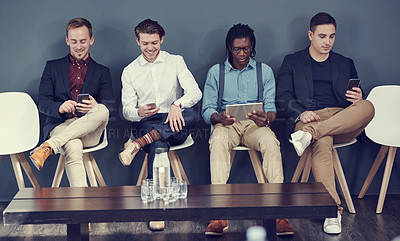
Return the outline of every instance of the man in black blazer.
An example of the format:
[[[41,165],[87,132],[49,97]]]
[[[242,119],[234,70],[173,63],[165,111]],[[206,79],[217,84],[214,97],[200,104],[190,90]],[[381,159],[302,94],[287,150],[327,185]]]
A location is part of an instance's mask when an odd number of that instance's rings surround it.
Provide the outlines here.
[[[354,87],[347,91],[348,79],[357,78],[357,72],[354,65],[353,60],[331,51],[335,38],[336,22],[334,18],[326,13],[318,13],[311,19],[308,34],[311,43],[308,48],[286,56],[283,62],[277,81],[277,101],[287,116],[287,132],[291,137],[291,141],[300,157],[306,148],[312,153],[312,166],[315,180],[323,183],[337,204],[339,209],[337,218],[327,218],[324,223],[324,232],[331,234],[337,234],[341,232],[341,214],[340,199],[336,191],[332,157],[333,143],[341,143],[349,141],[358,136],[374,116],[374,108],[370,102],[362,99],[362,90],[358,87]]]
[[[70,53],[65,57],[47,62],[41,80],[39,88],[39,111],[47,116],[43,131],[46,141],[31,153],[30,158],[36,167],[40,170],[48,156],[52,153],[59,153],[62,148],[66,158],[66,171],[70,186],[87,186],[86,175],[83,163],[83,147],[93,146],[99,143],[102,134],[108,122],[110,106],[114,101],[111,78],[109,69],[95,62],[89,54],[89,48],[93,43],[92,28],[90,22],[83,18],[74,18],[68,22],[66,30],[66,42],[70,49]],[[88,94],[86,98],[78,103],[78,94]]]

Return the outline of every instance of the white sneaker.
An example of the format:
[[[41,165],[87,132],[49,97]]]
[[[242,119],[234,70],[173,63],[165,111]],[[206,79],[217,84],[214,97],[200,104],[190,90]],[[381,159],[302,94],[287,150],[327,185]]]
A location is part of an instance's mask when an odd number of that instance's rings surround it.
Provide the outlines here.
[[[323,228],[325,233],[330,234],[337,234],[341,233],[341,219],[342,217],[340,213],[338,211],[338,215],[337,218],[326,218],[324,224]]]
[[[291,140],[289,140],[293,145],[299,157],[300,156],[301,156],[306,148],[310,145],[312,138],[311,134],[309,132],[305,132],[305,131],[300,130],[293,133],[291,135]]]

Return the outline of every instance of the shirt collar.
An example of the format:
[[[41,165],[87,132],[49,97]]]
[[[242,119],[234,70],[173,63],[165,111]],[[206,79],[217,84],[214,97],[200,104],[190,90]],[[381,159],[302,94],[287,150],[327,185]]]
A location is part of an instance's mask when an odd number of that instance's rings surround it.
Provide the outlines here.
[[[155,63],[162,62],[160,63],[165,62],[166,58],[166,54],[165,51],[160,50],[160,52],[158,56],[157,55],[157,59],[152,63],[154,64]],[[143,66],[147,64],[153,64],[151,63],[149,63],[143,56],[143,54],[140,55],[138,60],[140,65]]]
[[[79,61],[81,65],[88,65],[88,64],[90,60],[90,54],[89,54],[86,60],[83,60]],[[78,60],[76,60],[70,53],[69,56],[69,60],[72,65],[75,65],[76,62],[78,62]]]
[[[243,69],[252,68],[254,68],[255,70],[256,66],[256,61],[252,58],[250,58],[248,65]],[[229,61],[229,58],[227,58],[225,62],[225,68],[227,71],[234,70],[235,70]]]

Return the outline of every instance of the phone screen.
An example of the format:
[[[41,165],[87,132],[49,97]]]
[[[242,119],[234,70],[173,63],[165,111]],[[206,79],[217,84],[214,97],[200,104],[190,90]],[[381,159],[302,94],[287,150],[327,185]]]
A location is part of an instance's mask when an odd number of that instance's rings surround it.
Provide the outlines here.
[[[359,87],[360,83],[360,79],[350,79],[348,83],[347,90],[348,90],[352,91],[353,89],[351,88],[355,87]]]
[[[89,100],[89,94],[78,94],[77,99],[77,103],[82,103],[82,100]]]

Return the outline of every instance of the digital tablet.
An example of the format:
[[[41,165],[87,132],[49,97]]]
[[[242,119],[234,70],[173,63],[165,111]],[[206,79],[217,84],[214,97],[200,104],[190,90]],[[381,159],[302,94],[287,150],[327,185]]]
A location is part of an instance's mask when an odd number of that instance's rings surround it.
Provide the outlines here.
[[[246,115],[254,110],[263,111],[263,103],[248,103],[250,104],[245,104],[227,105],[226,108],[226,113],[230,115],[231,117],[235,117],[237,122],[238,121],[247,120]]]

